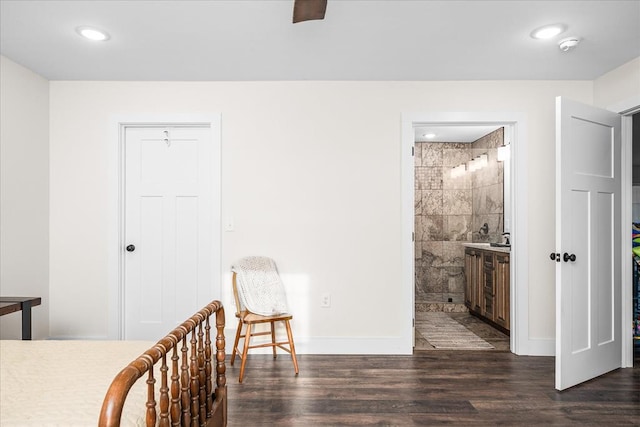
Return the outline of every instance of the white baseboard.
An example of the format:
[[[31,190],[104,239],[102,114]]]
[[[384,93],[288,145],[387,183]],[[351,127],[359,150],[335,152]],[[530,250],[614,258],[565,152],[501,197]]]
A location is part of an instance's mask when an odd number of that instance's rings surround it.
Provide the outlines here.
[[[533,339],[529,338],[519,350],[518,355],[527,356],[555,356],[555,339]]]
[[[294,337],[294,341],[297,354],[325,354],[348,355],[366,354],[367,355],[411,355],[413,351],[411,344],[406,338],[396,337]],[[226,353],[231,354],[235,337],[235,330],[225,330],[226,346]],[[271,354],[271,348],[252,349],[250,354]]]

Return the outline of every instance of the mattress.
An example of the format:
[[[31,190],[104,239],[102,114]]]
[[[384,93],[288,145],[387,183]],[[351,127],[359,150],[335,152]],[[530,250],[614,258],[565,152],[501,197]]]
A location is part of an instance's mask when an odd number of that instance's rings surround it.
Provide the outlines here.
[[[26,341],[0,340],[0,425],[4,427],[13,426],[96,426],[104,397],[114,377],[133,360],[153,346],[156,342],[136,341]],[[126,426],[144,425],[146,394],[145,374],[132,388],[127,398],[123,412],[121,425]],[[156,367],[153,372],[157,377],[160,369]]]

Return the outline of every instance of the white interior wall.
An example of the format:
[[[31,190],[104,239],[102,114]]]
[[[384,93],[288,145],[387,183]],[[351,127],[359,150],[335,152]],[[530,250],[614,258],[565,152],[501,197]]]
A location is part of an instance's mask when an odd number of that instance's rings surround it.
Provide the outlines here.
[[[399,290],[401,278],[401,205],[400,142],[402,113],[463,111],[474,112],[518,112],[527,117],[528,164],[530,331],[532,339],[552,340],[554,336],[554,266],[546,256],[554,244],[554,192],[555,96],[560,95],[591,104],[594,83],[583,81],[499,82],[470,82],[55,82],[51,82],[51,332],[53,336],[81,337],[106,337],[109,307],[105,304],[108,292],[107,250],[108,234],[108,151],[114,142],[109,139],[112,116],[125,114],[220,113],[222,118],[222,218],[233,218],[235,231],[222,233],[222,269],[227,272],[232,261],[244,255],[265,254],[276,259],[286,284],[295,318],[294,331],[300,352],[332,353],[347,352],[394,352],[397,338],[407,334],[398,312],[407,306]],[[222,277],[221,296],[228,309],[230,329],[235,327],[229,293],[229,275]],[[331,308],[320,308],[320,295],[331,293]]]
[[[48,271],[49,228],[49,199],[48,195],[49,177],[49,82],[40,76],[0,55],[0,296],[30,296],[42,298],[42,305],[32,309],[32,335],[35,340],[49,336],[49,294]],[[16,339],[21,337],[21,313],[17,312],[0,317],[0,339]]]
[[[605,74],[594,81],[594,105],[604,108],[610,107],[620,102],[633,99],[640,103],[640,57],[639,57]]]

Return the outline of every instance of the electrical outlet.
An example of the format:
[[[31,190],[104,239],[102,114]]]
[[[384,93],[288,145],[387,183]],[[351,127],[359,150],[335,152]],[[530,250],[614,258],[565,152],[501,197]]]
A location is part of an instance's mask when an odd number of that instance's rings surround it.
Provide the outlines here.
[[[328,293],[324,293],[326,294],[322,294],[321,299],[320,306],[324,308],[329,308],[331,305],[331,295]]]

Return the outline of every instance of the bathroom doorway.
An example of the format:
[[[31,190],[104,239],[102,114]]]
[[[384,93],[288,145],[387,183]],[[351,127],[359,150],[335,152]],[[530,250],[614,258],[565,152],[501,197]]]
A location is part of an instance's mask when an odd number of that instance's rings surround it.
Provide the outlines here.
[[[501,315],[497,318],[494,290],[483,295],[482,301],[471,304],[470,295],[473,279],[489,280],[495,288],[495,277],[502,279],[501,286],[509,288],[508,269],[510,249],[510,223],[509,219],[510,207],[510,126],[493,125],[437,126],[430,125],[414,125],[415,209],[414,267],[415,273],[415,350],[452,349],[464,350],[483,349],[509,350],[509,303],[504,300],[510,289],[502,289]],[[485,272],[470,271],[469,253],[478,258],[482,256],[486,266],[479,266]]]
[[[505,173],[509,178],[509,189],[504,194],[505,205],[506,209],[503,214],[503,225],[508,224],[511,235],[510,269],[507,274],[510,284],[508,300],[510,324],[509,350],[514,353],[547,354],[551,350],[546,348],[547,343],[529,341],[528,332],[528,246],[526,192],[527,148],[525,126],[526,118],[520,113],[417,113],[403,115],[402,134],[402,211],[404,236],[402,246],[403,272],[402,290],[407,299],[406,313],[408,340],[413,348],[416,337],[415,331],[416,289],[415,283],[416,273],[414,230],[416,221],[415,210],[416,195],[415,174],[415,128],[423,126],[434,126],[467,128],[475,126],[493,126],[493,130],[503,127],[510,137],[511,159]],[[463,294],[458,292],[458,296],[449,295],[443,300],[443,304],[452,298],[451,304]],[[452,281],[452,286],[459,288],[459,282]],[[440,284],[442,292],[444,298],[444,284]]]

